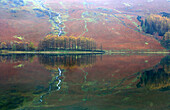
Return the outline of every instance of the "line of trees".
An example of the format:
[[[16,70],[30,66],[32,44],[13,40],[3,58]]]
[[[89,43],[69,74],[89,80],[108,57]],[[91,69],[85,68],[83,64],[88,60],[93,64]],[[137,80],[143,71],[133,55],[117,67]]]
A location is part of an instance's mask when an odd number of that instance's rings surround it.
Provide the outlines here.
[[[20,51],[30,51],[35,50],[35,46],[34,46],[33,42],[1,42],[0,40],[0,50],[7,50]]]
[[[97,46],[95,41],[91,38],[82,37],[66,36],[62,36],[58,37],[57,35],[47,35],[44,39],[39,42],[38,49],[39,50],[47,51],[52,50],[96,50]]]
[[[43,39],[39,41],[38,47],[35,47],[33,42],[18,41],[12,42],[1,42],[0,40],[0,50],[4,50],[21,51],[31,51],[35,50],[42,51],[47,51],[64,50],[71,50],[76,51],[74,50],[80,51],[78,50],[85,51],[102,51],[102,45],[100,46],[100,50],[97,50],[97,45],[95,41],[91,38],[83,37],[65,36],[52,35],[48,35]]]

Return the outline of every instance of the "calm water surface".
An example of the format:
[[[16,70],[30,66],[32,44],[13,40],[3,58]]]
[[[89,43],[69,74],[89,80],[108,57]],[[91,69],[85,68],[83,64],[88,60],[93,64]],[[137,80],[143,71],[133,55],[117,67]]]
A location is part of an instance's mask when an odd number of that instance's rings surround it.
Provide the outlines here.
[[[13,109],[22,110],[66,110],[166,110],[170,109],[170,90],[170,69],[169,56],[159,55],[0,55],[0,109],[5,110]]]

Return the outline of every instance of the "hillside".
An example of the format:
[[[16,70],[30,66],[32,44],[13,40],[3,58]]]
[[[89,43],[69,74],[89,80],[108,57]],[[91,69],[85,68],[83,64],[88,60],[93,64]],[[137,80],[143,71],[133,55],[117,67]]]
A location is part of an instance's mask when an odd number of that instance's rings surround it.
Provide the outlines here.
[[[43,2],[36,0],[0,0],[0,41],[19,41],[22,39],[14,38],[15,35],[22,36],[24,41],[29,41],[33,42],[38,46],[39,41],[49,34],[65,35],[70,36],[72,35],[77,37],[82,36],[93,38],[98,44],[98,45],[102,44],[104,49],[112,49],[116,50],[127,49],[134,50],[157,49],[164,49],[157,40],[150,36],[143,34],[140,30],[140,22],[136,18],[140,16],[144,17],[150,14],[150,13],[157,14],[161,12],[168,12],[169,10],[168,5],[169,7],[170,2],[163,0],[145,0],[141,1],[135,0],[131,0],[131,2],[128,0],[116,1],[118,0],[81,0],[47,0]]]

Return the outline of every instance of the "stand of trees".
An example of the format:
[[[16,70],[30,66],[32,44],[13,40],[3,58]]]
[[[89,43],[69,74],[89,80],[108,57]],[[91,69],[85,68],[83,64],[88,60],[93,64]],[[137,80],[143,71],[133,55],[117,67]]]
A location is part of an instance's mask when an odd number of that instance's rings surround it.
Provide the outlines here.
[[[33,43],[31,42],[0,42],[0,50],[7,50],[20,51],[30,51],[35,50],[35,47]]]
[[[52,50],[90,50],[88,51],[92,50],[96,50],[97,44],[96,46],[96,42],[91,38],[82,37],[66,36],[62,36],[58,37],[57,35],[47,35],[44,39],[39,42],[38,49],[39,50],[47,51]]]
[[[162,36],[164,37],[160,40],[162,45],[167,48],[169,48],[168,45],[169,45],[170,31],[170,19],[166,17],[158,15],[154,15],[152,14],[148,16],[144,21],[140,19],[142,18],[141,17],[137,17],[137,19],[141,22],[142,30],[146,33],[153,34],[151,35],[159,34],[157,35]]]
[[[156,32],[161,36],[162,36],[167,32],[170,30],[170,24],[169,26],[170,22],[170,19],[166,17],[163,17],[159,15],[152,15],[148,16],[142,24],[142,28],[144,32],[152,34]]]

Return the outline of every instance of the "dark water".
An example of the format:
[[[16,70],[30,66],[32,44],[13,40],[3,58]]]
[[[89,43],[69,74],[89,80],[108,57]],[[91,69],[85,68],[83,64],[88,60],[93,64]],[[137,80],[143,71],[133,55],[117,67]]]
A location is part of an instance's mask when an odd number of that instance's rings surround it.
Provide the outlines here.
[[[169,56],[159,55],[0,55],[0,109],[5,110],[13,109],[24,110],[68,110],[166,110],[170,109],[170,90],[170,81]]]

